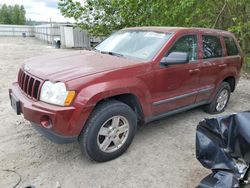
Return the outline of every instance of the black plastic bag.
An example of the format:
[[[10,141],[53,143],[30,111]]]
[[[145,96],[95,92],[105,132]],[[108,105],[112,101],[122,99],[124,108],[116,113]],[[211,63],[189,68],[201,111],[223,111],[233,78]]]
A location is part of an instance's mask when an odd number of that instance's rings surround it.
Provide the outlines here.
[[[248,169],[250,161],[250,112],[244,112],[236,114],[217,118],[206,119],[198,124],[196,132],[196,157],[204,167],[205,167],[214,171],[210,176],[214,176],[216,174],[214,172],[224,174],[224,176],[221,176],[221,180],[233,175],[232,179],[236,179],[238,181],[243,180]],[[234,183],[238,184],[235,182],[231,183],[228,180],[228,187],[235,187]],[[226,173],[220,172],[219,171],[229,172],[227,176]]]
[[[226,171],[219,171],[211,174],[204,178],[200,183],[197,188],[210,188],[214,187],[223,188],[232,188],[239,187],[239,181],[234,174]]]

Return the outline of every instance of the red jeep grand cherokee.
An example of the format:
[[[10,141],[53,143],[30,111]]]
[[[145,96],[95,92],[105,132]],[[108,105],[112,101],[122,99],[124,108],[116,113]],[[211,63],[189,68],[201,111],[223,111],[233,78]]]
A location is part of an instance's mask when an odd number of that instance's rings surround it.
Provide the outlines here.
[[[105,161],[113,159],[121,155],[130,145],[134,136],[139,123],[145,123],[192,108],[203,105],[208,113],[218,113],[223,112],[228,102],[231,92],[233,92],[238,81],[243,60],[242,53],[233,35],[229,32],[209,29],[189,28],[142,27],[123,29],[113,34],[96,47],[93,51],[81,51],[66,53],[62,55],[41,57],[35,59],[31,59],[22,66],[18,75],[18,81],[14,83],[9,91],[11,103],[17,114],[22,114],[37,129],[50,139],[60,143],[78,140],[84,153],[90,158],[97,161]]]

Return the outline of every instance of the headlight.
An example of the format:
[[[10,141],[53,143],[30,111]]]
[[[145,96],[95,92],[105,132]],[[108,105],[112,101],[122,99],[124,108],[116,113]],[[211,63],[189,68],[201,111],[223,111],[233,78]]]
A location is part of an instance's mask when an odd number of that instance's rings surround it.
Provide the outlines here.
[[[53,83],[49,81],[45,81],[42,87],[40,96],[40,100],[45,102],[57,105],[64,106],[69,106],[71,103],[75,95],[75,91],[67,91],[66,88],[65,84],[61,82]]]

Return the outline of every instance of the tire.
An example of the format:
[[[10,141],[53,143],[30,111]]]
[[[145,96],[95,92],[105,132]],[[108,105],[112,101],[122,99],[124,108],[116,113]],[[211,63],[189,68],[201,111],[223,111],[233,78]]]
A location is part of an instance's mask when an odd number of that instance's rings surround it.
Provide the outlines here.
[[[224,112],[230,98],[231,91],[231,87],[230,87],[229,83],[225,82],[222,82],[218,90],[216,95],[211,103],[205,106],[204,109],[207,113],[212,114],[216,114]],[[223,104],[222,106],[222,103],[220,107],[217,106],[219,106],[218,102],[220,97],[224,94],[226,93],[227,97],[225,97]]]
[[[123,154],[127,149],[131,143],[134,137],[137,127],[137,119],[136,115],[132,109],[127,105],[119,101],[111,100],[112,101],[107,101],[100,104],[95,108],[85,126],[79,137],[79,141],[80,145],[82,151],[88,158],[98,162],[103,162],[111,160],[116,158]]]

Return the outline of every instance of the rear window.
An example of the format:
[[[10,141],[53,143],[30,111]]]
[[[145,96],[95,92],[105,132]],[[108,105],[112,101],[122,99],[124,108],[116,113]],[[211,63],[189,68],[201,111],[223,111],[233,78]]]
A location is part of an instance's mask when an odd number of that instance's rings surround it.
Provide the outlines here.
[[[220,38],[216,36],[207,35],[203,35],[202,37],[203,43],[203,59],[207,59],[212,58],[222,57],[223,55],[222,44],[221,46]]]
[[[225,43],[228,56],[232,56],[240,54],[239,53],[239,51],[235,42],[233,38],[231,37],[224,37],[224,39]]]

